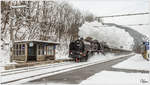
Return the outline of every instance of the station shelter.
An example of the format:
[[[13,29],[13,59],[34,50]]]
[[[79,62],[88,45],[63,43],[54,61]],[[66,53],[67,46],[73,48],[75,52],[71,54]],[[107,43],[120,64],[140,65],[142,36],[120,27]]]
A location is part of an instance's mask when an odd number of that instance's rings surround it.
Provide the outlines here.
[[[55,55],[56,45],[60,45],[59,44],[58,42],[47,41],[37,40],[30,40],[28,41],[15,41],[13,44],[12,52],[13,52],[11,57],[11,61],[20,62],[18,61],[22,62],[37,61],[42,61],[51,60],[55,60]]]

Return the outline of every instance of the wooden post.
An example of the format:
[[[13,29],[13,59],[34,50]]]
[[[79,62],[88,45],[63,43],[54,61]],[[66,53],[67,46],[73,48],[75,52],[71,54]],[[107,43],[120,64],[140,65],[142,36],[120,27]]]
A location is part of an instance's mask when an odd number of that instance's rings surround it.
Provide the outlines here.
[[[27,62],[28,58],[28,46],[26,42],[25,44],[25,62]]]
[[[12,54],[10,58],[10,61],[11,63],[14,59],[14,46],[13,44],[12,50]]]
[[[37,46],[36,48],[37,50],[36,54],[37,52],[36,57],[36,62],[38,59],[38,52],[39,48],[38,50],[39,45],[37,43],[36,47]]]
[[[55,46],[57,45],[54,45],[54,55],[53,56],[55,61],[55,51],[56,47]]]

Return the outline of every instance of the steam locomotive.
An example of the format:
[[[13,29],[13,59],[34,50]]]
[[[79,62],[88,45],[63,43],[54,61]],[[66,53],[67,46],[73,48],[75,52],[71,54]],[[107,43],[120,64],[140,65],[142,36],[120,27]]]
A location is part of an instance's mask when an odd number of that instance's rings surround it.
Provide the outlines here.
[[[96,53],[101,53],[99,52],[103,53],[103,46],[96,40],[87,39],[83,40],[83,38],[77,40],[75,41],[70,43],[69,46],[69,57],[72,58],[77,62],[84,62],[88,60],[88,58]]]

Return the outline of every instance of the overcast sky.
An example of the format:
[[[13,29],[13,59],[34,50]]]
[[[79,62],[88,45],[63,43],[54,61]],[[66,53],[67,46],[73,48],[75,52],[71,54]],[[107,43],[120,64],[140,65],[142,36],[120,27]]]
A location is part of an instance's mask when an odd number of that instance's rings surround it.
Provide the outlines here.
[[[69,3],[73,5],[76,9],[77,8],[83,12],[88,11],[92,13],[97,16],[101,16],[114,15],[120,14],[137,13],[146,12],[150,12],[150,0],[69,0]],[[148,15],[142,15],[138,16],[126,17],[121,17],[108,19],[109,18],[105,19],[106,22],[106,20],[110,22],[112,21],[120,24],[125,24],[123,23],[128,24],[126,23],[134,24],[145,23],[149,23],[150,19],[150,16]],[[122,21],[121,19],[122,19],[123,19]],[[120,23],[120,19],[121,21]],[[125,19],[126,18],[126,21]]]
[[[70,3],[75,7],[81,10],[82,11],[88,11],[93,13],[98,16],[107,15],[121,14],[128,13],[146,12],[150,10],[150,0],[69,0]]]

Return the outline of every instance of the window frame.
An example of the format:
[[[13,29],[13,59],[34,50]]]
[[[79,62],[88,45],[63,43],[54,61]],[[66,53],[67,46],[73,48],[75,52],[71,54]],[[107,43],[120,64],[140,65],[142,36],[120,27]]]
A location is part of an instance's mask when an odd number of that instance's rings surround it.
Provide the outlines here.
[[[44,52],[44,47],[46,46],[39,44],[37,50],[37,55],[40,56],[44,56],[45,55]]]
[[[26,49],[25,51],[26,47],[25,43],[15,43],[13,46],[13,55],[16,56],[25,56],[26,54],[25,55],[26,51],[25,53]],[[24,49],[23,47],[24,45]]]
[[[46,49],[47,53],[47,56],[53,56],[54,54],[54,46],[52,45],[48,45],[46,46],[47,50]]]

